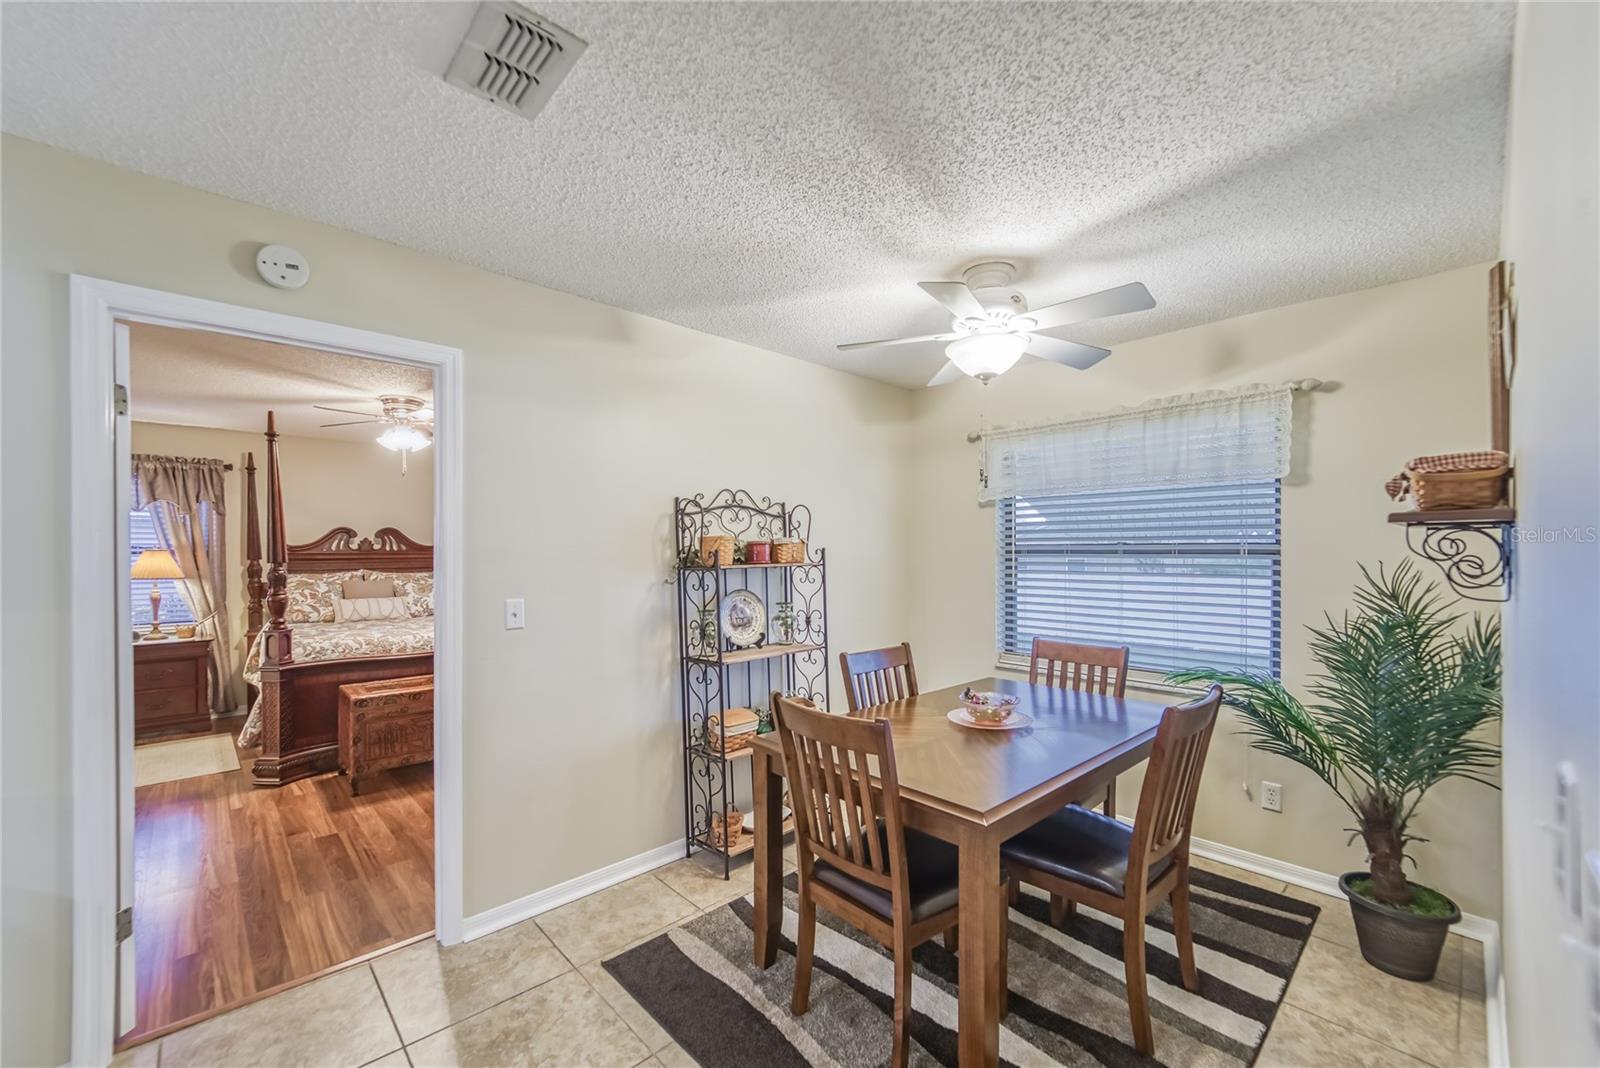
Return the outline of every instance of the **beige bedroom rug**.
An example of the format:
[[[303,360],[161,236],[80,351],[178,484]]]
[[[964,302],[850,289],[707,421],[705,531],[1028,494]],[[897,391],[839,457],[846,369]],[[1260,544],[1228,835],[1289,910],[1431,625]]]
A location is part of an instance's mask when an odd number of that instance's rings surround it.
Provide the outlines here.
[[[205,775],[236,771],[241,767],[233,739],[228,734],[212,734],[136,746],[134,752],[134,786],[139,787]]]

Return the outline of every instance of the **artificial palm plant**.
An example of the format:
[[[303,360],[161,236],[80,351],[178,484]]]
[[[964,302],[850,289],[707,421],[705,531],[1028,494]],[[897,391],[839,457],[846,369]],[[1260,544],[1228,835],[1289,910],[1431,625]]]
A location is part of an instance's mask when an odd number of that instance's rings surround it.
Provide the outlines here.
[[[1311,703],[1304,703],[1268,675],[1199,669],[1169,675],[1172,682],[1217,682],[1224,687],[1226,703],[1240,711],[1253,747],[1294,760],[1322,778],[1354,815],[1370,856],[1370,897],[1383,905],[1406,909],[1414,898],[1402,866],[1408,843],[1421,840],[1407,830],[1419,804],[1430,788],[1453,775],[1495,786],[1483,773],[1497,765],[1498,748],[1478,735],[1478,728],[1499,717],[1501,652],[1498,618],[1473,617],[1467,625],[1407,561],[1389,570],[1361,568],[1364,580],[1355,593],[1356,609],[1311,630],[1310,651],[1322,669],[1308,684]]]

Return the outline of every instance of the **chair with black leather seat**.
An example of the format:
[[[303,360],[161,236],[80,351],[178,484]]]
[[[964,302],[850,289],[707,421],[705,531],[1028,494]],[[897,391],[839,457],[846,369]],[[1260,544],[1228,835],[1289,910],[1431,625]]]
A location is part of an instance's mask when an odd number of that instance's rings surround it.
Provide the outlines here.
[[[1144,929],[1146,915],[1170,896],[1177,953],[1184,987],[1191,992],[1198,990],[1190,917],[1189,888],[1189,854],[1192,819],[1201,775],[1222,695],[1221,687],[1213,686],[1203,698],[1164,710],[1150,757],[1133,827],[1078,805],[1068,805],[1002,845],[1002,862],[1012,880],[1037,886],[1050,893],[1050,921],[1058,927],[1079,903],[1122,918],[1127,991],[1134,1043],[1139,1052],[1151,1056],[1154,1047],[1147,995]]]
[[[959,863],[956,846],[903,827],[891,730],[888,721],[829,715],[808,704],[773,693],[771,702],[794,810],[797,842],[799,909],[792,1011],[798,1015],[808,1010],[818,904],[891,948],[895,978],[892,1065],[907,1064],[911,1013],[912,950],[941,933],[953,950],[958,916]]]

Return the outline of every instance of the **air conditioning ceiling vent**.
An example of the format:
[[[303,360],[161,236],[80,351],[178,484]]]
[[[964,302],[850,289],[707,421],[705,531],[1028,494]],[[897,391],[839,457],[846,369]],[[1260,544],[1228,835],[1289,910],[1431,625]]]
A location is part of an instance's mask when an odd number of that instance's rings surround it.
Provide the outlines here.
[[[536,117],[587,46],[586,42],[518,4],[498,2],[480,3],[465,38],[444,75],[447,82],[501,105],[531,120]]]

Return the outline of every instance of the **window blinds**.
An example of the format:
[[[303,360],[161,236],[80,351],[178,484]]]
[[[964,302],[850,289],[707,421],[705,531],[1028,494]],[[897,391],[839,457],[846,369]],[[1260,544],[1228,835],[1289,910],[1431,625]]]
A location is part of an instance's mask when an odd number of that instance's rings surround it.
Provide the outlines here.
[[[1131,667],[1160,672],[1203,666],[1278,674],[1280,667],[1280,494],[1277,480],[1240,482],[1174,489],[1151,489],[1005,498],[998,504],[998,642],[1002,663],[1025,666],[1034,636],[1130,647]]]
[[[1025,663],[1034,636],[1130,647],[1132,667],[1159,672],[1202,666],[1277,674],[1280,669],[1280,479],[1289,472],[1291,387],[1254,386],[1164,399],[1141,406],[1045,426],[995,432],[985,436],[982,499],[997,501],[997,641],[1002,663]]]

